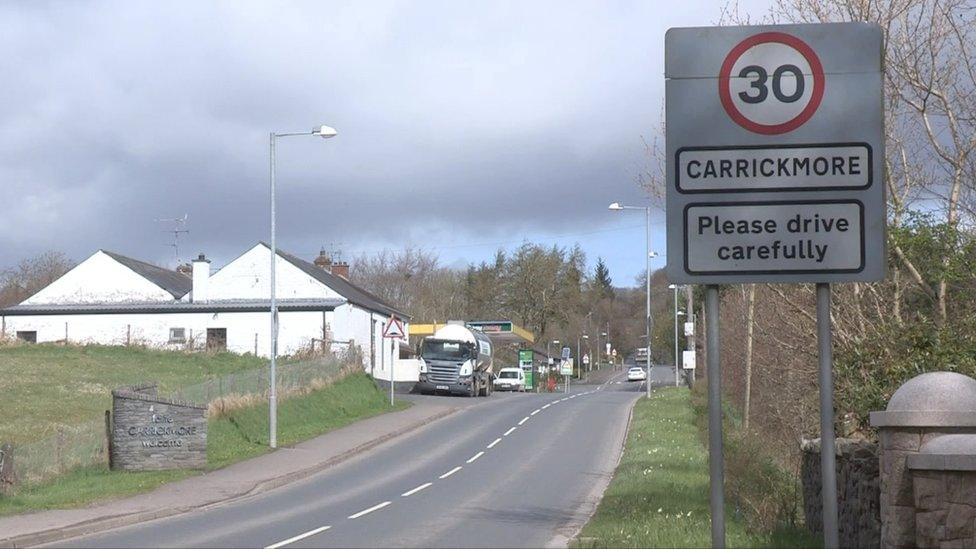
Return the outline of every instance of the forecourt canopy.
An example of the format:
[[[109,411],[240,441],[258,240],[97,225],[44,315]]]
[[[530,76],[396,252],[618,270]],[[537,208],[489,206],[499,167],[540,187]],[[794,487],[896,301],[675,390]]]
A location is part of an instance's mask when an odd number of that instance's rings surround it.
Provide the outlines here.
[[[671,282],[709,284],[756,282],[832,282],[881,280],[886,273],[885,188],[881,166],[884,154],[881,57],[882,37],[879,27],[864,23],[686,28],[670,29],[666,35],[667,275]]]

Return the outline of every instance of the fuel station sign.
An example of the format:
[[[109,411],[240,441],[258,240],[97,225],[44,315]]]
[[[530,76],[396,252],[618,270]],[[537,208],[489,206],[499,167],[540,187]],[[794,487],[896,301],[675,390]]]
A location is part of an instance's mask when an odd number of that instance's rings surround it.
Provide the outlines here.
[[[886,273],[885,190],[881,177],[884,152],[880,29],[867,23],[690,28],[669,29],[666,38],[666,84],[668,279],[675,283],[814,282],[879,281]]]

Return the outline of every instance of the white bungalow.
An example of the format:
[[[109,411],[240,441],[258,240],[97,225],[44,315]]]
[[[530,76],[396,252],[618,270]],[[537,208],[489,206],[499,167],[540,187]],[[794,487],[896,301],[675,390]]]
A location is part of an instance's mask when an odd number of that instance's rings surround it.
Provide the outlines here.
[[[210,262],[201,254],[192,264],[192,277],[102,249],[17,306],[0,310],[1,335],[33,342],[99,343],[108,345],[139,344],[162,348],[221,349],[267,357],[270,353],[270,247],[262,241],[211,275]],[[382,378],[400,352],[399,345],[383,339],[382,328],[391,314],[406,322],[408,316],[348,280],[348,263],[333,264],[323,255],[312,263],[278,250],[276,265],[276,286],[279,314],[279,354],[287,355],[327,343],[336,351],[347,345],[357,345],[364,355],[364,367]]]

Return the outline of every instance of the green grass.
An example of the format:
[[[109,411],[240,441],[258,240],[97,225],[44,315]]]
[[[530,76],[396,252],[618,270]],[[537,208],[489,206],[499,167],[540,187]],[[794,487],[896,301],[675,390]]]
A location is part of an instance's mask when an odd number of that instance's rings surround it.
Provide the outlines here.
[[[54,435],[59,426],[78,424],[101,419],[105,410],[111,409],[111,390],[121,386],[148,381],[158,381],[163,394],[179,387],[201,382],[209,378],[260,367],[267,362],[263,359],[229,353],[190,353],[151,350],[139,347],[41,345],[0,345],[0,442],[22,444]]]
[[[574,543],[574,547],[707,547],[711,545],[708,495],[709,489],[707,452],[701,445],[687,389],[668,389],[656,393],[650,400],[642,399],[636,404],[623,456],[614,476],[595,514]],[[735,515],[727,500],[726,534],[729,547],[817,547],[819,543],[805,532],[797,529],[781,530],[771,534],[748,531],[743,520]]]
[[[365,374],[358,373],[348,376],[328,387],[279,402],[278,435],[280,446],[291,445],[352,423],[358,420],[406,407],[410,404],[400,401],[394,409],[389,406],[388,394],[378,389]],[[185,478],[200,473],[195,471],[136,472],[110,471],[104,466],[93,466],[75,470],[52,481],[22,488],[13,495],[0,497],[0,516],[33,511],[78,507],[102,500],[118,498],[146,492],[168,482]],[[208,470],[217,469],[267,452],[268,411],[266,402],[237,410],[227,416],[210,420],[208,426]]]
[[[288,446],[363,419],[386,412],[404,409],[410,404],[399,400],[391,410],[388,394],[377,389],[372,380],[364,374],[358,373],[344,378],[328,388],[279,402],[278,411],[278,444]],[[237,410],[229,416],[210,421],[208,428],[208,461],[211,467],[219,467],[265,453],[268,447],[268,410],[266,405]]]

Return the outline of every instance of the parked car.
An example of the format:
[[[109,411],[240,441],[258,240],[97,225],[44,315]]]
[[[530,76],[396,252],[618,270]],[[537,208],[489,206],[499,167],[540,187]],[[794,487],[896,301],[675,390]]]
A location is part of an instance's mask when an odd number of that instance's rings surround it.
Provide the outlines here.
[[[628,381],[645,381],[647,378],[647,373],[643,368],[639,367],[632,367],[628,369],[627,377]]]
[[[494,389],[501,391],[505,390],[523,392],[525,391],[525,374],[521,368],[502,368],[498,374],[494,381]]]

